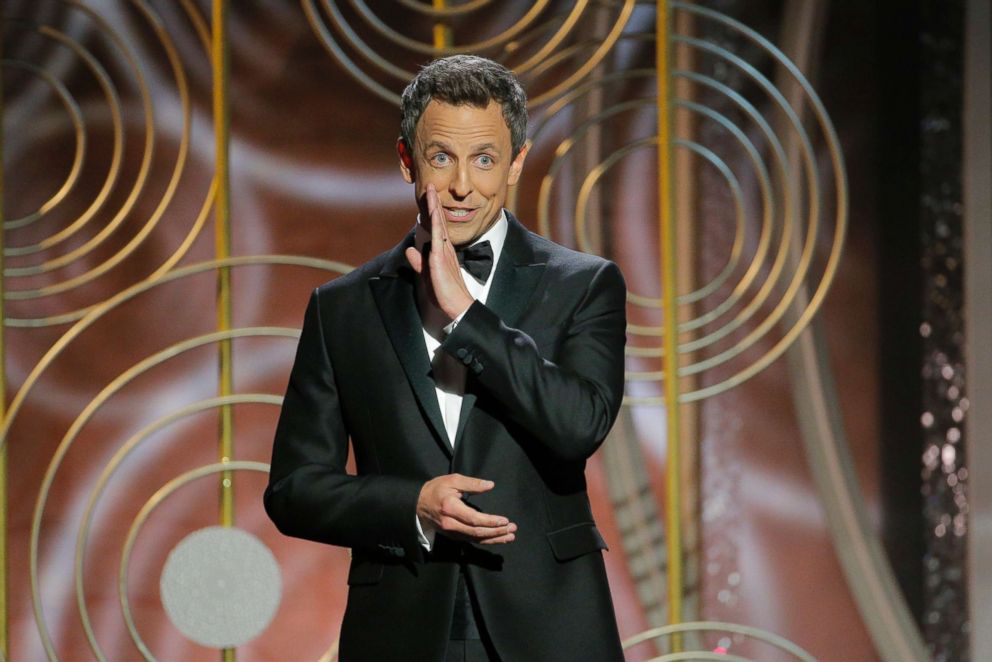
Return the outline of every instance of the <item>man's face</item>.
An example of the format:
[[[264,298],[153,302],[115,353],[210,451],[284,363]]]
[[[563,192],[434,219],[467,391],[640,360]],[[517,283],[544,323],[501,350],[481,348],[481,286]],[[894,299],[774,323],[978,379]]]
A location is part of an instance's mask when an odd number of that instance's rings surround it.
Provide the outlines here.
[[[406,181],[414,184],[422,223],[430,230],[430,217],[427,212],[426,193],[428,184],[434,184],[439,197],[449,236],[455,246],[468,245],[487,231],[499,217],[509,186],[517,183],[524,163],[526,147],[513,159],[510,131],[503,117],[500,104],[492,101],[485,109],[469,105],[456,106],[432,100],[421,116],[416,127],[412,155],[402,139],[398,144],[401,170]]]

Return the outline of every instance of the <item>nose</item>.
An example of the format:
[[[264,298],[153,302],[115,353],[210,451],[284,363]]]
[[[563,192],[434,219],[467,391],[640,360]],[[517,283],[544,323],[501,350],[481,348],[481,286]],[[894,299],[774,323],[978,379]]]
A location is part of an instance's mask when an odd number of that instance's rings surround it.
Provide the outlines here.
[[[465,163],[460,163],[454,176],[449,183],[449,191],[454,198],[461,199],[466,198],[472,191],[472,184],[469,169],[469,164]]]

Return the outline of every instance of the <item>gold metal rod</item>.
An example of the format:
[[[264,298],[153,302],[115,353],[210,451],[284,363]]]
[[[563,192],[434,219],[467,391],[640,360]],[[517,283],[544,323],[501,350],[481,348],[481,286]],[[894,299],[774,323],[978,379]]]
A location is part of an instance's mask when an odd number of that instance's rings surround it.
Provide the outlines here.
[[[667,0],[658,0],[656,12],[656,60],[658,127],[658,176],[662,300],[663,308],[663,367],[665,378],[663,383],[666,414],[667,448],[666,493],[666,540],[668,563],[669,622],[676,625],[682,621],[683,579],[682,575],[681,466],[677,335],[678,329],[675,252],[676,248],[672,170],[672,97],[671,84],[669,7]],[[676,636],[673,641],[674,650],[679,650],[679,640]]]
[[[4,660],[9,659],[8,623],[9,617],[8,608],[7,521],[7,444],[3,443],[0,449],[0,654]],[[4,267],[3,250],[5,243],[3,232],[3,201],[4,197],[3,174],[3,132],[0,130],[0,421],[6,416],[6,392],[5,329],[6,313],[4,303]],[[2,81],[0,81],[0,127],[4,113]],[[0,58],[3,52],[3,41],[0,35]]]
[[[213,103],[216,160],[215,175],[217,185],[215,205],[215,258],[221,260],[230,257],[231,249],[229,150],[230,109],[229,98],[229,42],[227,36],[228,0],[213,0],[212,33]],[[230,330],[232,325],[231,271],[227,266],[217,270],[217,329],[222,332]],[[233,423],[233,408],[227,403],[219,409],[219,458],[221,463],[230,463],[234,458]],[[219,342],[219,396],[230,396],[233,390],[232,344],[230,338]],[[233,471],[222,471],[220,486],[220,521],[222,526],[229,527],[234,525],[234,504]],[[222,651],[222,661],[234,662],[236,650],[228,648]]]
[[[453,42],[453,37],[451,28],[443,19],[435,23],[433,31],[434,48],[438,50],[450,47]],[[433,0],[433,7],[435,10],[442,11],[446,9],[446,0]]]

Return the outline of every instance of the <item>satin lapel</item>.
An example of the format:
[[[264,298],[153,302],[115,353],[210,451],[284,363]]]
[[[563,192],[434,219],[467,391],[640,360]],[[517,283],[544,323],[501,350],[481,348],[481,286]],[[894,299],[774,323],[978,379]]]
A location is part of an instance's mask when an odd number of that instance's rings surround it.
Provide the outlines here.
[[[436,442],[450,458],[451,453],[433,381],[430,376],[431,368],[423,335],[423,326],[416,308],[413,273],[406,264],[403,252],[405,246],[411,245],[409,236],[406,241],[395,249],[389,261],[379,275],[370,279],[369,283],[385,328],[421,409],[433,430]]]
[[[507,211],[508,227],[507,234],[486,305],[498,315],[505,325],[512,327],[526,310],[546,267],[546,263],[538,261],[533,249],[529,232]],[[469,377],[461,408],[455,445],[457,449],[467,421],[477,396],[471,390],[472,379]]]

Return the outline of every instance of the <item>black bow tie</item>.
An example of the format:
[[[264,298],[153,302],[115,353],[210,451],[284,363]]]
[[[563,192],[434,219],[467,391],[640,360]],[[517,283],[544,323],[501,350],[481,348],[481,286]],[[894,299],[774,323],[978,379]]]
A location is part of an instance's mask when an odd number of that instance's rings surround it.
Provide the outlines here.
[[[487,281],[492,270],[494,259],[494,254],[490,242],[486,240],[456,251],[460,265],[479,282],[483,284]]]

